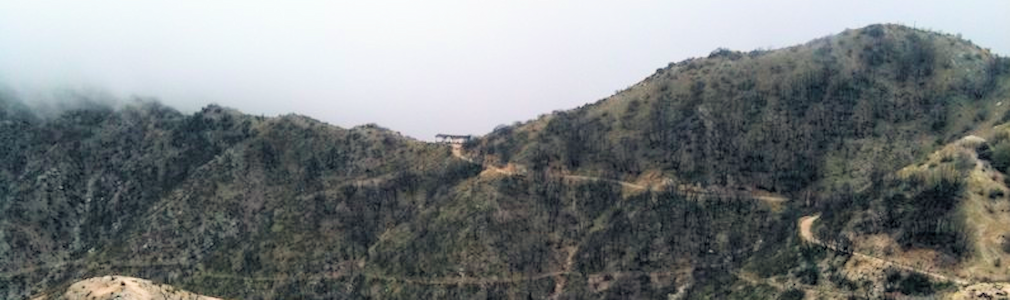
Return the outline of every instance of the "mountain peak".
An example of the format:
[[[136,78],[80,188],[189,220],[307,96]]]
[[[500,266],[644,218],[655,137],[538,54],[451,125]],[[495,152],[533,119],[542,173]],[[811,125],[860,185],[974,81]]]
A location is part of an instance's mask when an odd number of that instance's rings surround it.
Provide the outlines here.
[[[688,184],[717,185],[742,185],[782,191],[796,191],[816,186],[831,185],[825,158],[851,151],[838,148],[853,147],[846,139],[893,139],[911,126],[945,140],[953,137],[966,127],[992,118],[975,111],[977,106],[990,107],[999,101],[993,94],[1010,62],[953,35],[937,33],[893,24],[879,24],[851,30],[783,49],[746,52],[718,49],[707,57],[684,60],[665,67],[639,83],[595,103],[544,118],[504,132],[520,132],[523,136],[491,134],[479,150],[505,164],[505,158],[525,164],[564,169],[574,172],[602,172],[633,178],[654,171]],[[913,143],[915,133],[897,139],[901,143]],[[967,113],[981,115],[975,120],[959,118]],[[830,132],[834,139],[813,132]],[[626,156],[612,154],[627,151],[635,154]],[[792,156],[777,155],[784,149]],[[851,179],[866,181],[862,174]]]

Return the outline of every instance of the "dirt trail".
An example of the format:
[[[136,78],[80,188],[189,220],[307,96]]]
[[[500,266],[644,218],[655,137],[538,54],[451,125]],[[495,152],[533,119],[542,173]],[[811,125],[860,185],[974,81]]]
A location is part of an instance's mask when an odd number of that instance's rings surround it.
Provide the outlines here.
[[[554,300],[558,299],[563,292],[567,284],[567,278],[564,276],[558,276],[555,286],[554,290],[548,298]],[[578,251],[578,246],[573,246],[569,247],[566,247],[567,251],[566,261],[562,271],[566,272],[571,271],[574,264],[574,259],[575,255]]]
[[[369,272],[358,273],[367,278],[421,285],[439,285],[443,286],[505,284],[536,280],[552,277],[560,277],[564,279],[564,275],[575,274],[583,274],[577,271],[564,270],[528,275],[522,275],[507,277],[494,277],[490,278],[476,277],[450,277],[424,278],[393,276]],[[658,271],[654,272],[636,271],[612,271],[587,274],[587,277],[598,277],[609,276],[613,278],[638,275],[663,276],[680,275],[684,271]],[[203,274],[201,275],[212,278],[235,279],[241,279],[257,281],[278,281],[292,279],[291,275],[254,277],[220,274]],[[353,274],[320,274],[318,275],[296,277],[305,280],[342,278]],[[555,298],[560,295],[563,290],[558,290],[559,287],[563,289],[563,285],[556,285],[550,296]]]
[[[812,216],[806,216],[799,219],[800,236],[805,241],[824,247],[833,251],[840,252],[851,253],[852,256],[864,259],[875,263],[882,267],[891,267],[917,273],[942,281],[947,281],[962,285],[967,285],[973,283],[969,280],[945,275],[894,262],[881,258],[876,257],[853,251],[839,250],[836,246],[823,242],[816,238],[812,231],[812,225],[821,215],[814,215]]]
[[[460,159],[473,163],[476,163],[472,159],[463,155],[462,150],[462,145],[456,144],[452,144],[451,147],[451,151],[452,155]]]
[[[568,256],[563,270],[532,275],[507,278],[494,278],[460,277],[425,279],[389,276],[379,274],[363,273],[364,276],[379,279],[425,285],[467,285],[474,284],[483,285],[497,283],[512,283],[558,276],[559,280],[552,294],[552,298],[559,296],[566,283],[563,275],[579,273],[571,270],[574,262],[575,249],[569,249]],[[668,183],[662,183],[655,185],[644,185],[623,181],[589,176],[565,174],[560,176],[568,180],[589,181],[600,181],[618,184],[627,189],[655,191],[663,189]],[[52,265],[32,267],[13,271],[0,273],[0,278],[17,276],[41,270],[54,269],[76,265],[85,265],[83,260],[56,263]],[[259,281],[275,281],[290,278],[289,276],[268,276],[264,277],[240,276],[221,274],[202,274],[207,277],[220,278],[245,279]],[[144,267],[182,265],[176,262],[142,263],[127,262],[107,264],[113,267]],[[647,274],[651,276],[676,274],[678,272],[654,272],[630,271],[628,272],[605,272],[590,275],[606,275],[619,276],[641,274]],[[788,201],[788,198],[744,193],[742,196],[769,202],[781,202]],[[486,164],[480,164],[488,171],[510,176],[517,175],[515,171]],[[451,152],[453,156],[468,162],[478,164],[473,159],[464,155],[460,145],[453,145]],[[726,196],[726,193],[719,193],[707,191],[685,190],[687,192],[702,195],[713,195]],[[336,278],[346,276],[342,274],[333,275],[325,274],[323,275],[309,276],[309,278]]]
[[[501,278],[461,277],[419,278],[392,276],[365,271],[357,274],[365,277],[389,281],[394,281],[420,285],[484,285],[504,283],[514,283],[556,277],[564,279],[564,275],[581,273],[572,270],[574,263],[574,254],[578,251],[573,247],[569,247],[566,262],[563,270],[529,275],[523,275]],[[175,291],[174,289],[166,290],[161,285],[157,285],[143,279],[117,276],[107,276],[88,279],[75,283],[66,293],[79,296],[91,291],[91,296],[102,295],[114,296],[150,293],[157,294],[163,291]],[[280,281],[292,279],[289,275],[269,276],[243,276],[224,274],[204,273],[199,276],[226,279],[238,279],[256,281]],[[668,276],[683,273],[678,271],[651,272],[639,271],[615,271],[590,274],[587,276],[603,276],[608,275],[612,277],[631,276],[644,274],[651,276]],[[85,265],[79,261],[72,261],[47,266],[43,266],[6,273],[5,275],[14,276],[43,269],[55,269],[61,267],[73,265]],[[140,267],[182,265],[176,262],[142,263],[129,262],[125,263],[110,263],[106,265],[116,267]],[[294,276],[300,279],[334,279],[353,275],[355,272],[345,272],[304,276]],[[216,298],[187,293],[188,297],[180,298],[167,294],[169,299],[184,299],[217,300]],[[551,294],[551,298],[557,298],[562,293],[566,283],[558,283]],[[47,295],[38,295],[32,299],[47,299]]]
[[[388,281],[401,282],[419,285],[441,285],[445,286],[460,285],[484,285],[500,283],[513,283],[532,280],[536,280],[556,276],[564,275],[570,273],[565,271],[558,271],[525,276],[517,276],[501,278],[461,277],[418,278],[385,275],[371,272],[365,272],[357,274],[367,278]],[[224,274],[201,274],[200,276],[204,277],[222,279],[237,279],[255,281],[280,281],[289,280],[295,278],[302,280],[337,279],[355,275],[351,273],[344,273],[342,274],[321,274],[305,276],[290,276],[286,275],[272,276],[244,276]]]
[[[563,178],[571,180],[582,181],[591,181],[606,182],[620,185],[623,187],[636,190],[655,190],[654,188],[629,182],[622,181],[597,177],[586,176],[578,175],[562,175]]]
[[[66,267],[67,266],[80,265],[84,265],[83,261],[67,261],[49,265],[44,265],[20,269],[15,271],[4,272],[0,272],[0,278],[8,278],[26,274],[34,272],[41,270],[46,270]]]
[[[713,197],[744,198],[748,198],[775,204],[788,201],[788,198],[777,196],[762,195],[757,193],[741,191],[742,192],[732,192],[708,190],[701,188],[697,188],[691,189],[678,187],[679,191],[688,194],[705,198]],[[652,185],[644,185],[623,181],[589,176],[565,174],[560,176],[566,179],[573,180],[606,182],[620,185],[625,188],[638,191],[661,191],[666,189],[671,184],[668,182]]]
[[[769,193],[745,192],[736,192],[708,190],[701,188],[688,188],[678,187],[682,192],[704,197],[730,197],[749,198],[775,204],[786,202],[789,198],[767,194]],[[656,191],[663,190],[673,183],[668,180],[652,185],[644,185],[631,182],[617,180],[591,176],[567,174],[562,174],[558,176],[568,180],[579,181],[589,181],[606,182],[620,185],[624,188],[637,191]],[[488,164],[480,164],[485,168],[485,172],[491,172],[511,176],[517,173],[513,168],[503,168]],[[452,154],[453,156],[471,163],[478,164],[475,160],[469,157],[465,156],[460,145],[452,145]]]
[[[841,292],[827,288],[818,286],[812,286],[800,284],[792,284],[788,286],[778,282],[769,279],[761,278],[754,274],[746,272],[733,272],[734,276],[753,285],[766,284],[775,288],[781,291],[786,291],[793,288],[802,290],[809,294],[813,294],[830,295],[840,299],[850,297],[856,294],[849,292]]]
[[[19,270],[0,273],[0,278],[8,278],[26,274],[42,270],[47,270],[58,269],[71,266],[82,266],[86,265],[86,261],[83,258],[78,260],[68,261],[53,264],[20,269]],[[128,268],[160,267],[169,266],[174,266],[185,265],[180,262],[120,262],[118,263],[111,263],[103,264],[111,267]]]
[[[517,276],[505,278],[491,278],[469,277],[458,277],[438,278],[426,279],[379,275],[380,274],[367,274],[364,276],[368,277],[390,281],[396,281],[422,285],[484,285],[500,283],[513,283],[534,280],[563,275],[571,273],[567,271],[558,271],[525,276]]]
[[[499,278],[461,277],[426,278],[415,278],[391,276],[369,272],[360,273],[364,276],[384,280],[402,282],[421,285],[485,285],[499,283],[513,283],[541,279],[551,277],[561,277],[550,297],[555,298],[559,296],[567,283],[562,275],[575,274],[579,272],[570,270],[574,264],[574,249],[568,249],[569,251],[564,268],[560,271],[542,273],[531,275]],[[892,262],[887,260],[856,252],[852,252],[853,256],[874,262],[883,267],[888,266],[922,274],[938,280],[948,281],[963,285],[969,285],[970,281],[923,270],[913,267]],[[800,235],[803,240],[819,245],[834,251],[845,252],[816,238],[812,231],[812,225],[819,217],[819,215],[802,217],[799,221]],[[14,272],[0,273],[0,277],[9,277],[45,269],[54,269],[74,265],[83,265],[82,261],[70,261],[47,266],[41,266],[19,270]],[[290,279],[290,276],[273,276],[255,277],[218,274],[202,274],[214,278],[224,278],[245,279],[259,281],[274,281]],[[666,272],[618,271],[616,272],[604,272],[588,275],[593,276],[610,275],[614,277],[646,274],[652,276],[673,275],[679,272]],[[181,263],[173,262],[145,263],[124,262],[110,265],[116,267],[138,267],[178,265]],[[737,274],[740,278],[753,283],[760,281],[779,288],[787,288],[780,284],[755,278],[746,274]],[[349,274],[319,274],[308,278],[340,278]],[[831,291],[813,288],[803,288],[811,292],[831,293]],[[591,177],[578,176],[587,180],[596,180]]]

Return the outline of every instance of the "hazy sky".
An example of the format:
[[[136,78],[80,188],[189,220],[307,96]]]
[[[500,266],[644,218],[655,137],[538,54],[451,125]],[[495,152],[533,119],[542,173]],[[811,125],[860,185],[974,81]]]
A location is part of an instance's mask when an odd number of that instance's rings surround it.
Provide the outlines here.
[[[28,94],[55,88],[80,87],[106,89],[117,96],[152,96],[187,113],[214,102],[253,114],[275,115],[294,111],[343,127],[373,122],[414,137],[430,140],[436,132],[484,134],[498,124],[534,118],[539,114],[595,101],[637,82],[668,63],[707,54],[718,46],[739,50],[784,47],[871,23],[899,23],[959,34],[1002,55],[1010,54],[1010,1],[599,1],[443,0],[408,1],[78,1],[0,0],[0,83]]]

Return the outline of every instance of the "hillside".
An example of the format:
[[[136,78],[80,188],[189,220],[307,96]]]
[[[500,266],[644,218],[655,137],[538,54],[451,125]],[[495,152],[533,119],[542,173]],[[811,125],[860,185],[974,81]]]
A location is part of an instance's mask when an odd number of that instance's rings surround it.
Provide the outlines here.
[[[188,116],[149,100],[132,102],[122,107],[84,106],[51,116],[32,111],[12,95],[0,94],[0,298],[19,299],[41,295],[63,295],[74,282],[109,275],[138,277],[204,295],[228,299],[443,298],[621,299],[629,298],[724,299],[811,297],[881,298],[886,295],[949,295],[967,286],[927,276],[918,268],[893,267],[915,264],[972,284],[1004,280],[1002,227],[1006,226],[1003,175],[1010,164],[1010,131],[996,125],[1010,121],[1010,62],[958,37],[893,25],[872,25],[779,50],[743,52],[717,50],[708,57],[674,63],[613,96],[582,107],[499,128],[455,151],[446,145],[420,142],[375,125],[341,128],[301,116],[257,117],[214,105]],[[801,236],[801,217],[812,232]]]
[[[995,104],[1003,98],[1008,62],[955,36],[938,34],[895,25],[875,25],[814,40],[802,45],[771,51],[738,52],[721,49],[713,52],[709,57],[682,61],[657,70],[655,74],[613,96],[573,110],[556,112],[520,125],[499,128],[473,149],[500,164],[513,162],[539,169],[548,168],[572,173],[599,174],[632,180],[646,176],[662,176],[682,183],[709,186],[728,186],[785,193],[866,185],[872,176],[895,170],[928,153],[934,148],[997,119],[1007,108]]]
[[[947,271],[950,275],[974,281],[1010,281],[1010,272],[1001,262],[1010,258],[1009,233],[1010,217],[1006,213],[1008,151],[1007,142],[1010,135],[1007,125],[1000,125],[992,129],[988,139],[970,136],[944,147],[922,160],[884,178],[879,184],[864,190],[842,196],[848,199],[825,203],[823,208],[825,223],[821,233],[823,238],[848,249],[876,254],[889,260],[920,265],[931,269]],[[844,205],[847,209],[836,209]]]

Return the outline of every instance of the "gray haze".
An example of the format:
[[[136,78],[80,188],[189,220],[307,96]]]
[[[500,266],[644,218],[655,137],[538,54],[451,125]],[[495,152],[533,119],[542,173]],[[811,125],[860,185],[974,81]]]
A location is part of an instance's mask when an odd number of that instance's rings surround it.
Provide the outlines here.
[[[719,46],[739,50],[784,47],[871,23],[898,23],[959,34],[1002,55],[1010,54],[1010,1],[691,1],[519,1],[513,0],[441,1],[68,1],[4,0],[0,2],[0,83],[25,94],[65,88],[103,89],[118,97],[151,96],[186,112],[214,102],[253,114],[273,115],[294,112],[345,127],[371,122],[429,141],[436,132],[484,134],[496,125],[534,118],[539,114],[595,101],[636,82],[670,62],[705,55]]]

